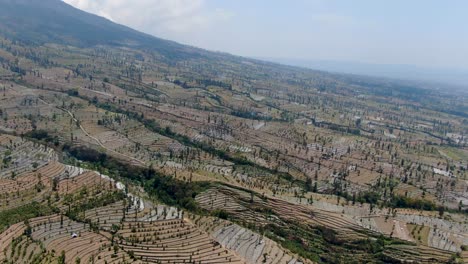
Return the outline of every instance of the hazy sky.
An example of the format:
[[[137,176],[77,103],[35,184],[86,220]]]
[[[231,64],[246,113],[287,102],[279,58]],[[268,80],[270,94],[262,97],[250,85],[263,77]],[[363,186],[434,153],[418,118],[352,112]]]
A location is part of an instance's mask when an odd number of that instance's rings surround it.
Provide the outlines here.
[[[431,0],[326,0],[63,0],[79,8],[106,17],[114,21],[160,37],[212,50],[223,51],[239,55],[257,57],[351,61],[385,64],[407,64],[434,67],[444,67],[468,69],[468,1],[462,0],[439,1]]]

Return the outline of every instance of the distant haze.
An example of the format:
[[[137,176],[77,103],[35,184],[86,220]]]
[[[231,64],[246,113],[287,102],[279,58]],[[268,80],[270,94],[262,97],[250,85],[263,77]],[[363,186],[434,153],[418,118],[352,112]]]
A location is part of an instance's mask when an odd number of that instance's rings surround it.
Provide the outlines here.
[[[419,66],[409,65],[375,64],[344,61],[310,60],[305,60],[281,58],[256,58],[263,60],[284,64],[332,72],[382,77],[406,80],[422,81],[433,82],[441,84],[451,84],[468,91],[468,70],[441,68],[432,68]]]
[[[308,62],[309,67],[371,75],[379,75],[391,77],[432,80],[462,84],[466,83],[466,79],[462,75],[468,72],[468,1],[460,0],[445,1],[427,0],[398,0],[386,1],[364,0],[298,0],[292,1],[270,0],[215,0],[64,0],[73,6],[156,36],[207,49],[227,52],[239,55],[260,58],[289,58],[287,61]]]

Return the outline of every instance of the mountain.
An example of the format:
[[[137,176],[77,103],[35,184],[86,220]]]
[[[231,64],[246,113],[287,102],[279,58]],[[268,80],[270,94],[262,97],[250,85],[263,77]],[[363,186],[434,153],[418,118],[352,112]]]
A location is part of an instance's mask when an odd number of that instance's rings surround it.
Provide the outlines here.
[[[100,45],[117,46],[148,50],[158,53],[162,59],[169,63],[194,58],[203,58],[227,60],[233,60],[237,63],[245,59],[223,53],[212,52],[152,36],[113,22],[105,18],[82,11],[67,4],[61,0],[0,0],[0,34],[8,38],[34,44],[54,43],[82,47],[91,47]],[[456,87],[451,90],[466,90],[467,72],[463,71],[421,68],[404,65],[379,65],[349,62],[327,61],[314,61],[293,59],[271,58],[261,58],[257,61],[249,60],[258,64],[266,64],[260,60],[276,63],[320,70],[329,72],[344,73],[409,80],[415,80],[453,84],[461,87]],[[275,64],[275,68],[281,67]]]
[[[270,82],[285,83],[297,82],[297,77],[304,74],[312,78],[305,82],[309,86],[332,89],[330,91],[338,92],[337,87],[341,91],[352,89],[348,84],[356,84],[367,87],[372,87],[373,91],[377,91],[386,93],[391,90],[401,90],[401,82],[370,77],[354,76],[329,72],[338,72],[335,67],[327,67],[326,62],[313,65],[286,60],[259,60],[236,56],[225,53],[209,51],[156,37],[113,22],[105,18],[79,10],[60,0],[0,0],[0,35],[12,40],[17,40],[25,44],[38,45],[49,43],[72,46],[80,48],[89,48],[99,46],[124,47],[137,51],[149,51],[160,60],[167,64],[174,65],[181,61],[194,63],[190,68],[188,79],[192,79],[194,75],[224,78],[234,73],[244,78],[261,79],[268,77]],[[422,88],[433,88],[426,84],[404,83],[404,90],[418,91]],[[365,75],[366,71],[355,72],[344,70],[346,72],[361,74]],[[318,71],[311,68],[321,69],[326,71]],[[299,68],[305,66],[309,69]]]
[[[396,79],[432,82],[434,83],[456,85],[455,89],[459,88],[461,89],[468,90],[468,70],[441,68],[432,67],[434,68],[411,65],[385,64],[378,64],[347,61],[317,60],[296,59],[282,58],[258,58],[264,60],[289,65],[332,72],[361,75],[366,76],[372,76]]]
[[[60,0],[0,0],[0,33],[8,38],[36,44],[55,43],[75,46],[80,47],[86,47],[99,45],[126,46],[134,48],[140,48],[155,51],[169,59],[176,59],[185,56],[194,56],[207,55],[206,51],[159,38],[139,32],[130,28],[113,22],[107,19],[77,9],[67,4]]]

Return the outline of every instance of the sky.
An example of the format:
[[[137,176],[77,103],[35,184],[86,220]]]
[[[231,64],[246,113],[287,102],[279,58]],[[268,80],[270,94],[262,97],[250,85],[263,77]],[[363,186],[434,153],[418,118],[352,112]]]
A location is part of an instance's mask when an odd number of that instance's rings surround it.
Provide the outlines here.
[[[468,70],[468,1],[462,0],[335,0],[63,0],[76,7],[107,18],[113,21],[159,37],[211,50],[227,52],[237,55],[260,58],[285,58],[289,59],[342,61],[381,64],[414,65],[418,66]]]

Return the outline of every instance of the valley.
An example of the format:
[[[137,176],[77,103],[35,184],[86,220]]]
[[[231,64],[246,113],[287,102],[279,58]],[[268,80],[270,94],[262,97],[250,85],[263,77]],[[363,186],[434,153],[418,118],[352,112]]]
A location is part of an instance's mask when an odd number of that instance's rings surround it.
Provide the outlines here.
[[[0,263],[468,263],[468,94],[455,94],[400,81],[323,72],[276,64],[174,44],[135,46],[103,42],[84,46],[67,40],[29,41],[3,33],[0,42],[0,153],[2,160],[0,174]]]

